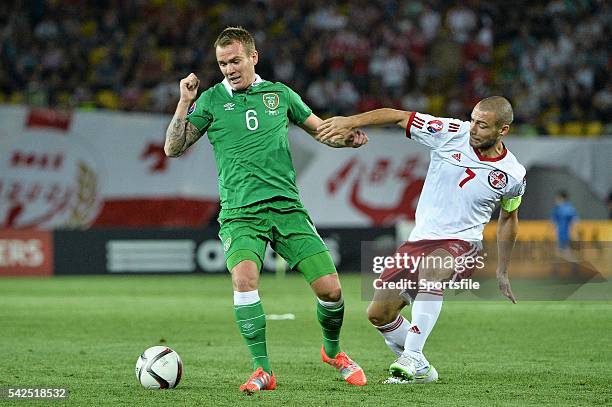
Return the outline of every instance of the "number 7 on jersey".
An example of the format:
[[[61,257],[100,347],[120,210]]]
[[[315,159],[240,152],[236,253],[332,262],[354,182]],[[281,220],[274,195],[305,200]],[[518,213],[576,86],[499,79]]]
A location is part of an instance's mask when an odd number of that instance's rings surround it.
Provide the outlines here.
[[[459,184],[459,187],[462,188],[465,184],[476,176],[476,175],[470,168],[466,168],[467,177],[461,180]]]

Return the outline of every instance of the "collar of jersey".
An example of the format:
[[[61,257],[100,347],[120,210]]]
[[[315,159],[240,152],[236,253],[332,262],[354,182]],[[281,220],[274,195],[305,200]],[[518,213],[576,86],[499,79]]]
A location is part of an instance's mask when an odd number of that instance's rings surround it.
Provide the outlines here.
[[[508,151],[504,143],[502,142],[503,151],[502,152],[499,156],[493,157],[489,157],[482,155],[478,149],[473,147],[472,146],[473,150],[477,156],[480,161],[493,162],[499,161],[506,157]]]
[[[231,97],[233,96],[233,92],[234,92],[233,88],[230,86],[229,82],[226,77],[222,82],[223,85],[226,90],[230,96]],[[264,81],[262,79],[257,73],[255,76],[255,80],[252,84],[251,86],[256,86]],[[248,87],[247,90],[249,89]]]

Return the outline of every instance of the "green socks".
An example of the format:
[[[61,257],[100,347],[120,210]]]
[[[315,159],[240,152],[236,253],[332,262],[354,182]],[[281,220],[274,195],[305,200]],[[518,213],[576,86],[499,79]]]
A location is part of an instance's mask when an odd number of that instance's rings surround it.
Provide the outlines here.
[[[234,312],[239,331],[243,337],[252,356],[254,370],[260,367],[265,371],[271,373],[267,351],[265,331],[266,327],[266,317],[257,290],[248,292],[234,292]],[[324,348],[328,357],[333,358],[340,352],[339,339],[344,313],[344,303],[341,298],[338,302],[325,302],[318,299],[317,308],[317,318],[322,328]]]
[[[317,317],[323,331],[323,340],[325,351],[328,357],[333,358],[340,352],[339,339],[341,327],[343,322],[344,308],[344,303],[341,298],[337,303],[318,301],[317,306]]]
[[[256,302],[248,304],[237,304],[238,301],[234,301],[234,308],[235,316],[239,330],[245,341],[252,356],[253,364],[255,369],[262,367],[264,371],[271,373],[267,351],[265,331],[266,325],[265,312],[257,294]]]

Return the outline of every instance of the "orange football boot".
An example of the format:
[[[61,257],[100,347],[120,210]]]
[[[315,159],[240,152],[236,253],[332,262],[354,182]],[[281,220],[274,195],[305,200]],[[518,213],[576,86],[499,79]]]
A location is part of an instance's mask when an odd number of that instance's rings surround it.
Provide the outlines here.
[[[324,345],[321,350],[322,361],[329,364],[337,369],[344,380],[348,382],[349,384],[357,386],[362,386],[366,385],[367,381],[365,374],[362,368],[349,357],[346,353],[342,352],[338,353],[335,358],[331,358],[326,355]]]
[[[276,382],[274,374],[270,374],[265,372],[260,366],[250,377],[244,384],[240,386],[240,391],[241,391],[248,395],[251,395],[256,392],[262,390],[276,390]]]

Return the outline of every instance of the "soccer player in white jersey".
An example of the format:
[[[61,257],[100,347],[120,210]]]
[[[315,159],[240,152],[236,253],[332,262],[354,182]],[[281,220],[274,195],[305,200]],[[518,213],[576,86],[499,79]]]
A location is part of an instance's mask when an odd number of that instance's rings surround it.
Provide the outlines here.
[[[423,189],[416,209],[416,224],[407,242],[398,249],[398,253],[416,257],[423,256],[458,259],[476,256],[481,248],[483,230],[497,205],[501,204],[497,233],[498,259],[496,274],[500,290],[512,303],[517,303],[508,278],[508,266],[518,227],[518,210],[525,187],[525,169],[503,143],[513,120],[513,110],[508,100],[498,95],[481,100],[474,108],[469,121],[436,117],[426,114],[385,108],[347,117],[335,117],[327,120],[318,128],[320,140],[340,141],[349,135],[352,129],[369,125],[395,124],[406,129],[406,137],[431,148],[430,162]],[[423,347],[437,320],[442,307],[443,291],[429,288],[401,291],[377,290],[368,309],[368,318],[384,337],[386,343],[398,357],[389,370],[391,375],[387,383],[424,383],[436,381],[439,374],[423,355]],[[435,282],[456,281],[470,276],[478,262],[472,259],[470,268],[448,267],[446,262],[422,262],[405,266],[385,269],[381,277],[385,281],[396,281],[407,273],[414,280]],[[406,320],[399,312],[412,301],[412,321]]]

